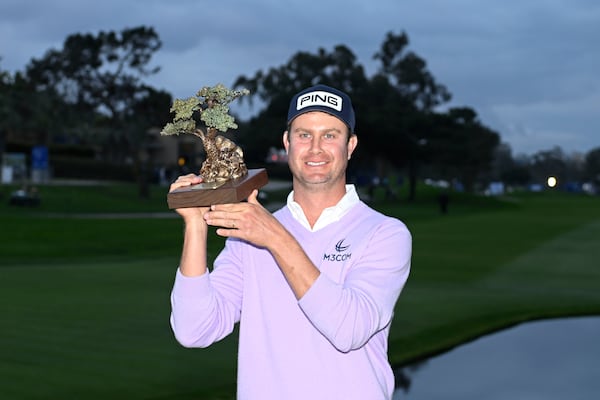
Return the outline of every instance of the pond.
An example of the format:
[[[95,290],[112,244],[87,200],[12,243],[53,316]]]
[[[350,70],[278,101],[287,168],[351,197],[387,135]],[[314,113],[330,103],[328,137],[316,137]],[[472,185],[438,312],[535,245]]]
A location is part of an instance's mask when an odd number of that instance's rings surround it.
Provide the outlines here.
[[[459,400],[538,400],[579,400],[600,399],[600,317],[585,317],[529,322],[476,340],[414,366],[401,369],[397,373],[404,373],[410,382],[409,390],[397,389],[392,399],[425,400]]]

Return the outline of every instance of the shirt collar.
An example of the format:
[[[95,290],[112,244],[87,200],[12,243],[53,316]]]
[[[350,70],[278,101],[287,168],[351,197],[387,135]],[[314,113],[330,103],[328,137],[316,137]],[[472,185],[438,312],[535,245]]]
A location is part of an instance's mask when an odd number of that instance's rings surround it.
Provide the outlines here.
[[[354,185],[350,184],[345,186],[346,190],[346,194],[342,198],[336,205],[324,209],[312,229],[300,205],[294,201],[294,191],[290,192],[287,198],[287,205],[293,217],[308,230],[313,232],[323,228],[330,224],[339,220],[355,205],[360,201]]]

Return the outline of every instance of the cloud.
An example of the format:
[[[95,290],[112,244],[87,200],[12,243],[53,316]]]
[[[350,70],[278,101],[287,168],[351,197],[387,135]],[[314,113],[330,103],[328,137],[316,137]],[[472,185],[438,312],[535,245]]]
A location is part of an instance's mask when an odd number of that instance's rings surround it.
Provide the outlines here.
[[[190,96],[198,87],[219,82],[230,84],[240,75],[253,76],[255,72],[284,64],[298,51],[316,52],[320,47],[330,51],[337,44],[347,45],[370,75],[375,71],[376,63],[372,58],[384,41],[386,33],[406,31],[410,39],[409,49],[425,59],[430,70],[438,82],[445,85],[453,95],[452,106],[468,106],[475,109],[484,123],[496,130],[517,151],[533,151],[551,140],[563,147],[598,147],[592,127],[599,126],[596,107],[598,99],[590,94],[600,92],[600,56],[596,42],[600,34],[600,3],[594,0],[525,0],[517,2],[483,2],[476,0],[381,0],[376,3],[353,0],[321,1],[315,11],[300,0],[257,0],[253,1],[225,0],[210,2],[192,0],[164,1],[105,0],[101,1],[67,0],[5,0],[0,3],[0,70],[21,71],[32,58],[41,58],[48,49],[61,47],[66,37],[71,34],[125,29],[141,25],[154,27],[163,42],[163,48],[154,56],[153,65],[161,66],[161,72],[148,81],[178,97]]]
[[[497,121],[509,121],[504,124],[503,135],[505,140],[513,143],[515,147],[533,152],[540,149],[549,149],[560,143],[566,152],[581,151],[600,146],[598,139],[600,123],[600,118],[597,105],[600,104],[600,92],[594,92],[581,97],[550,101],[546,100],[527,104],[500,104],[490,108]]]

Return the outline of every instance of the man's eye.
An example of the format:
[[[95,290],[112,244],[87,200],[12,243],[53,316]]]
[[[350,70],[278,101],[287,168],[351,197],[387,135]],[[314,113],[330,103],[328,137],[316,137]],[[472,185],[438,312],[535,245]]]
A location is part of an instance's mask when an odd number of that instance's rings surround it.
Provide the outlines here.
[[[299,138],[304,139],[306,139],[310,138],[310,134],[306,133],[300,133],[299,136]]]

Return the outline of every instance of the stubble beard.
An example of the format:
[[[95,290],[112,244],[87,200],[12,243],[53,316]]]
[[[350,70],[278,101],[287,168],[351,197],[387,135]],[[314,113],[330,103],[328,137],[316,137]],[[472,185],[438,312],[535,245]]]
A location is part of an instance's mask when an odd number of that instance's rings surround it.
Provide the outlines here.
[[[342,184],[345,184],[345,173],[338,174],[334,174],[334,171],[327,171],[321,174],[309,174],[302,171],[296,171],[292,170],[292,174],[295,182],[296,183],[309,192],[323,192],[335,187],[342,181]]]

